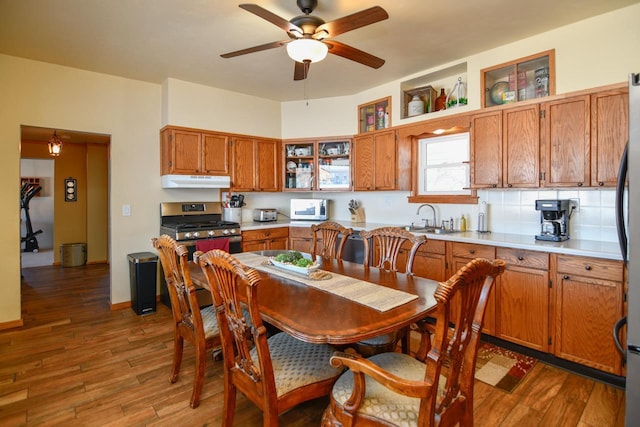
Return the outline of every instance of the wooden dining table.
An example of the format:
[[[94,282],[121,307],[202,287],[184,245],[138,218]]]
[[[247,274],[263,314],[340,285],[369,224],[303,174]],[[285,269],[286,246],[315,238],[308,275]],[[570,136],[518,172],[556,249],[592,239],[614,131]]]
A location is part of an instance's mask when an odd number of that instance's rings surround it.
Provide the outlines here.
[[[417,298],[391,309],[382,311],[354,301],[283,276],[275,272],[258,269],[261,279],[258,285],[258,295],[259,307],[262,319],[279,329],[303,341],[314,343],[327,343],[335,345],[350,344],[403,328],[427,316],[435,310],[436,302],[433,295],[439,282],[402,273],[389,272],[373,267],[366,267],[360,264],[323,258],[316,258],[321,270],[329,273],[353,278],[417,296]],[[190,261],[190,272],[194,285],[210,289],[200,265]],[[274,256],[284,251],[263,251],[252,253],[270,257]],[[242,262],[243,254],[235,255]]]

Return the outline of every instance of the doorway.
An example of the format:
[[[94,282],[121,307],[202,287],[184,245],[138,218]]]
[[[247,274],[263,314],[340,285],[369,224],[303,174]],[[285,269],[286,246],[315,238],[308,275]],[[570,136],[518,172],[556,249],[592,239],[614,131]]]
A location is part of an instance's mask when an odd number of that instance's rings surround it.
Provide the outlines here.
[[[58,265],[62,263],[60,249],[64,244],[83,243],[86,248],[86,262],[91,264],[108,263],[109,251],[109,183],[109,159],[110,135],[99,134],[81,131],[48,128],[22,125],[21,130],[21,181],[27,178],[43,184],[41,192],[32,198],[29,207],[34,232],[43,231],[36,235],[38,251],[24,251],[25,245],[20,248],[23,268],[45,265]],[[53,158],[49,153],[48,141],[55,132],[63,141],[61,153]],[[21,237],[25,237],[24,209],[21,209]],[[73,198],[67,195],[69,181],[74,183]]]

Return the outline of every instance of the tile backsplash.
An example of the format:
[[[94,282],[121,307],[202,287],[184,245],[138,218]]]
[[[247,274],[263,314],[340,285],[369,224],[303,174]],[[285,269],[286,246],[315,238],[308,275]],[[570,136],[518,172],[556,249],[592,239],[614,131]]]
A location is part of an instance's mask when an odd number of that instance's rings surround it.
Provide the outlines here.
[[[557,190],[537,189],[539,190],[478,190],[479,200],[488,202],[488,230],[496,232],[529,235],[534,236],[540,232],[540,213],[535,210],[535,199],[579,199],[579,209],[573,212],[570,222],[570,237],[575,239],[617,242],[615,218],[615,189]],[[350,217],[348,206],[349,200],[356,198],[364,208],[367,222],[399,225],[415,223],[422,224],[422,218],[431,216],[430,209],[423,209],[418,216],[417,211],[420,205],[407,202],[408,192],[340,192],[332,193],[247,193],[245,201],[247,205],[243,211],[243,220],[251,221],[253,208],[276,208],[282,216],[289,216],[289,198],[326,198],[331,200],[330,219],[348,221]],[[477,230],[478,205],[464,205],[434,204],[438,222],[453,218],[456,229],[459,225],[460,216],[464,214],[467,221],[467,230]]]

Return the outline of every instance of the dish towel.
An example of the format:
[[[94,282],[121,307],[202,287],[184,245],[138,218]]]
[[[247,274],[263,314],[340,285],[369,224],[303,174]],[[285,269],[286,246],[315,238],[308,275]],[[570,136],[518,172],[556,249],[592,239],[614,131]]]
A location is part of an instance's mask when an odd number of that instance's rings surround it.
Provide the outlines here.
[[[205,239],[196,241],[196,250],[198,251],[207,252],[211,250],[218,249],[223,250],[229,252],[229,238],[217,238],[215,239]]]

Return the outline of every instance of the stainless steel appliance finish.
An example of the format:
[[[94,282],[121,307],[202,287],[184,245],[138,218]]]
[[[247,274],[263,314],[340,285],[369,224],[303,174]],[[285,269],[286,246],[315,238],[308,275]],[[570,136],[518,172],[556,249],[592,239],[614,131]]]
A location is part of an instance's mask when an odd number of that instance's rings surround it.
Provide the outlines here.
[[[629,139],[621,165],[618,179],[616,203],[616,214],[621,251],[623,258],[628,264],[628,278],[627,317],[620,320],[614,329],[614,339],[618,340],[617,329],[626,322],[627,328],[627,341],[622,345],[623,355],[626,359],[626,408],[625,425],[629,427],[638,425],[640,418],[640,356],[640,223],[628,219],[637,218],[640,211],[640,74],[630,74],[629,79]],[[628,188],[625,207],[625,181],[628,176]]]
[[[258,208],[253,210],[253,220],[259,222],[268,222],[277,221],[277,209]]]
[[[535,209],[540,211],[540,219],[541,227],[540,234],[535,236],[535,240],[542,240],[559,242],[564,241],[569,239],[569,221],[572,209],[570,200],[535,200]]]
[[[220,203],[216,202],[168,202],[160,204],[160,211],[161,221],[160,234],[166,234],[172,237],[181,244],[185,244],[191,252],[195,251],[196,241],[204,239],[229,238],[229,253],[241,253],[241,232],[239,223],[222,221],[222,209]]]
[[[329,216],[329,200],[325,199],[291,199],[290,204],[290,218],[293,220],[312,220],[316,221],[321,220],[327,220]]]

